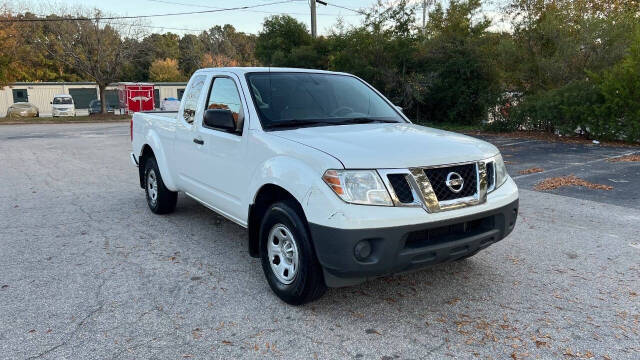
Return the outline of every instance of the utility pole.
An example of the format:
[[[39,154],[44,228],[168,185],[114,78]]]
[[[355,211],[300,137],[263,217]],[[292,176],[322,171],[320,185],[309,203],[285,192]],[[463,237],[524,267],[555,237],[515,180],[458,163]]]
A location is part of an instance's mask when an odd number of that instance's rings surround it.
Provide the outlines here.
[[[426,25],[426,16],[427,0],[423,0],[422,5],[422,29],[423,33],[424,33]]]
[[[316,3],[327,6],[326,5],[328,4],[324,1],[320,0],[308,0],[310,1],[311,13],[311,27],[312,37],[315,38],[317,37],[317,22]]]
[[[317,23],[316,4],[316,0],[310,0],[311,14],[311,27],[312,37],[315,38],[317,37]]]
[[[436,2],[436,0],[423,0],[422,3],[422,32],[426,34],[426,21],[427,11],[427,7],[433,6]]]

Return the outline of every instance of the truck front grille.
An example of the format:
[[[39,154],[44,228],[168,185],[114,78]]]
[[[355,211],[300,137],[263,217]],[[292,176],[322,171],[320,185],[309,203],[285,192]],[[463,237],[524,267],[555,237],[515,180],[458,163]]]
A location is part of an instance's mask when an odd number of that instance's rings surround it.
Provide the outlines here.
[[[445,167],[425,168],[424,172],[428,179],[439,202],[463,198],[475,195],[477,192],[477,172],[475,163],[470,164],[456,165],[455,166]],[[462,189],[458,192],[453,191],[447,184],[447,177],[451,174],[459,174],[463,181]]]
[[[391,196],[394,205],[402,207],[421,207],[428,212],[432,213],[481,204],[486,201],[489,181],[494,184],[495,171],[492,160],[472,162],[401,169],[377,169]]]
[[[397,198],[399,202],[405,204],[409,204],[414,202],[414,198],[409,184],[406,178],[407,174],[389,174],[388,179]]]

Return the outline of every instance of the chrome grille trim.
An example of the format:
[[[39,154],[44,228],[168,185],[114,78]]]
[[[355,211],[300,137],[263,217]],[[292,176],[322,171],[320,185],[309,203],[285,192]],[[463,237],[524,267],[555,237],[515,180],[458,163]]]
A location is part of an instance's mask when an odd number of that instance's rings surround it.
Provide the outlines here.
[[[488,190],[487,165],[492,159],[480,160],[482,161],[439,165],[423,167],[417,167],[405,169],[379,169],[378,171],[390,194],[394,205],[400,207],[421,207],[429,213],[434,213],[451,210],[482,204],[486,202]],[[452,200],[443,201],[439,201],[434,191],[431,183],[424,170],[427,169],[452,167],[460,165],[468,165],[471,164],[475,165],[476,173],[476,191],[474,195]],[[410,203],[401,203],[395,193],[387,176],[389,174],[404,174],[414,197],[414,202]]]
[[[411,173],[406,169],[377,169],[378,172],[388,191],[395,206],[400,207],[418,207],[422,206],[422,202],[420,200],[420,195],[416,191],[416,187],[412,186],[410,181]],[[388,177],[391,174],[397,174],[404,175],[409,184],[413,197],[413,202],[409,203],[404,203],[400,202],[394,188],[391,183]]]
[[[410,178],[410,185],[416,188],[422,203],[422,207],[429,212],[436,212],[440,211],[440,205],[435,193],[428,178],[422,168],[410,168],[409,170],[412,175]]]

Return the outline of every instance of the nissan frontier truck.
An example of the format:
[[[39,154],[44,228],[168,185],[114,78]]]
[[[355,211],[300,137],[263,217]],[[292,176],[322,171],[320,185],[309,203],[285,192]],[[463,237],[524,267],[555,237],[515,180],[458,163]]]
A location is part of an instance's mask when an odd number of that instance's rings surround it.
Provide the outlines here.
[[[176,208],[177,192],[182,193],[248,230],[248,255],[260,259],[266,280],[275,294],[286,303],[297,305],[318,299],[330,287],[350,286],[372,278],[468,258],[506,237],[514,228],[518,212],[518,189],[507,173],[500,151],[493,145],[472,137],[412,124],[402,111],[366,82],[351,74],[312,70],[277,68],[210,68],[196,71],[188,83],[177,113],[135,113],[131,121],[132,162],[138,167],[141,187],[145,190],[148,206],[155,214],[169,214]]]

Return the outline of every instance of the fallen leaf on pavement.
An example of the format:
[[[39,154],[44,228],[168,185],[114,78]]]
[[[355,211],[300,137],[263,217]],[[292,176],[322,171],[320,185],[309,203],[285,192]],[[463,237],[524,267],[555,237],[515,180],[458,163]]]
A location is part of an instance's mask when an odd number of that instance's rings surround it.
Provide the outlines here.
[[[631,154],[633,155],[628,155],[620,157],[618,157],[606,160],[609,162],[640,162],[640,154]]]
[[[367,329],[364,331],[368,334],[372,334],[381,335],[377,330],[373,329]]]
[[[523,175],[528,174],[543,172],[544,170],[544,169],[536,167],[532,168],[531,168],[519,171],[519,174]]]
[[[602,190],[606,190],[608,191],[613,189],[613,187],[608,185],[599,184],[595,184],[579,178],[574,175],[567,175],[569,176],[560,177],[548,178],[540,182],[534,186],[534,189],[540,191],[553,190],[561,187],[570,186],[581,186],[586,187],[590,189]]]

